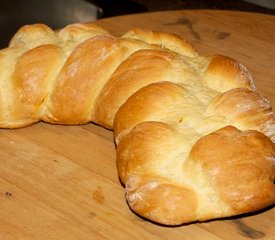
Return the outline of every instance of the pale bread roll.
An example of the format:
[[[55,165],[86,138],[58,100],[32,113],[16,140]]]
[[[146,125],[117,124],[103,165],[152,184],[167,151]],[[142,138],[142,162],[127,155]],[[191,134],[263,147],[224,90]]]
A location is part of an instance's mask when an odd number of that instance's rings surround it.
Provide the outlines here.
[[[275,118],[269,102],[257,93],[251,75],[243,65],[228,57],[217,55],[210,57],[200,56],[190,44],[176,35],[138,29],[130,31],[120,38],[114,37],[106,30],[91,24],[72,24],[56,32],[44,25],[36,24],[22,27],[11,40],[9,47],[0,51],[0,128],[19,128],[41,121],[57,124],[82,124],[93,122],[114,130],[114,137],[117,147],[117,161],[118,171],[121,181],[125,186],[127,201],[132,210],[143,217],[162,224],[174,225],[231,216],[258,210],[274,204],[275,200],[275,146]]]

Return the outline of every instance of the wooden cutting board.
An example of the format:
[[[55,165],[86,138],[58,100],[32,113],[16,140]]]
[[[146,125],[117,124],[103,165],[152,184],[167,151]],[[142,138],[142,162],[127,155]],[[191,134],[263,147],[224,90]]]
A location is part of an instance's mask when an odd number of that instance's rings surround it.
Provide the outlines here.
[[[185,225],[177,227],[166,227],[151,223],[139,217],[130,211],[125,201],[123,188],[120,183],[117,175],[115,159],[115,147],[113,141],[112,132],[92,124],[81,126],[62,126],[39,123],[30,127],[14,130],[0,130],[0,240],[42,240],[60,239],[64,240],[111,239],[140,239],[152,240],[156,239],[187,240],[220,240],[275,239],[275,208],[271,207],[260,212],[233,218]],[[163,12],[124,16],[101,20],[94,22],[106,28],[117,36],[130,29],[137,27],[177,33],[193,43],[202,55],[224,54],[234,58],[246,65],[253,75],[259,91],[275,105],[275,16],[236,12],[208,11],[169,11]]]

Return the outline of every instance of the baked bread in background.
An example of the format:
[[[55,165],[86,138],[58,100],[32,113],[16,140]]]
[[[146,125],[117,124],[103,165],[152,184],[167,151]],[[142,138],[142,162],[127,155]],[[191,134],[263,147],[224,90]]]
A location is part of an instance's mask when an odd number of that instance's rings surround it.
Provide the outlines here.
[[[114,138],[117,148],[117,159],[118,173],[126,192],[126,198],[130,208],[140,216],[161,224],[174,225],[231,216],[262,209],[275,203],[275,116],[269,102],[257,92],[250,73],[244,66],[231,58],[219,55],[208,57],[200,56],[190,44],[176,35],[139,29],[132,30],[120,37],[114,37],[106,30],[91,24],[72,24],[56,32],[42,24],[22,26],[10,41],[9,47],[0,51],[0,128],[16,128],[23,127],[42,121],[54,124],[83,124],[94,122],[106,128],[114,130]]]

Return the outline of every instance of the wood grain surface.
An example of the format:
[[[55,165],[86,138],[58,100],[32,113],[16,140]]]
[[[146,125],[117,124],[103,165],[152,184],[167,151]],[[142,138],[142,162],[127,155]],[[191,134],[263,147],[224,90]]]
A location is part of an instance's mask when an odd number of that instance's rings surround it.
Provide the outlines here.
[[[275,239],[275,208],[271,207],[260,212],[227,219],[222,219],[201,223],[196,223],[174,227],[161,226],[142,219],[130,211],[125,201],[123,188],[120,183],[117,175],[115,159],[115,147],[113,141],[112,132],[92,124],[80,126],[62,126],[39,123],[30,127],[14,130],[0,130],[0,240],[50,240],[54,239],[61,240],[113,239],[150,240],[161,239],[170,240],[240,240],[255,239],[270,240]],[[275,105],[275,16],[248,13],[224,11],[168,11],[115,17],[94,22],[104,27],[118,36],[133,28],[147,28],[158,31],[165,31],[172,32],[184,37],[193,44],[202,55],[223,54],[234,58],[243,63],[251,71],[259,91]]]

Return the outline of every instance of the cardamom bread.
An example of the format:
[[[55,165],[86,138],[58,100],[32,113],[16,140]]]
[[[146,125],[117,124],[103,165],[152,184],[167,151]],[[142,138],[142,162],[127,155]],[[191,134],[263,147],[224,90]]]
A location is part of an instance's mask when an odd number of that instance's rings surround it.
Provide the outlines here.
[[[140,216],[161,224],[174,225],[231,216],[262,209],[275,203],[275,116],[268,101],[257,92],[251,75],[243,65],[228,57],[217,55],[207,57],[199,55],[190,43],[175,35],[138,29],[130,31],[120,37],[114,37],[106,30],[91,24],[72,24],[56,32],[41,23],[22,27],[12,38],[8,47],[0,51],[0,128],[16,128],[23,127],[42,121],[54,124],[83,124],[94,122],[106,128],[114,130],[114,138],[117,148],[117,159],[118,173],[126,192],[126,198],[130,208]]]

